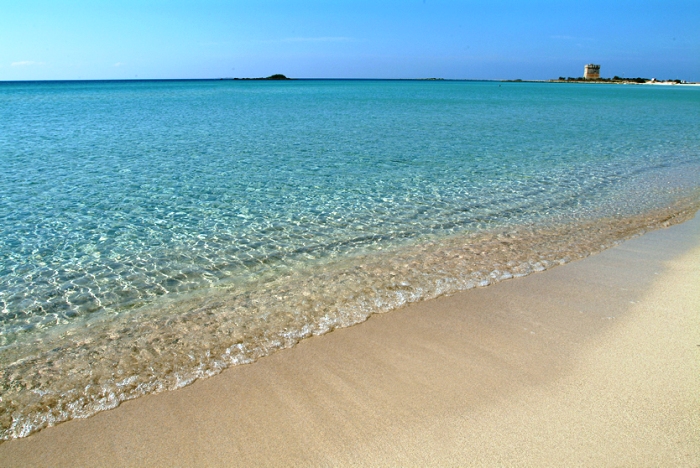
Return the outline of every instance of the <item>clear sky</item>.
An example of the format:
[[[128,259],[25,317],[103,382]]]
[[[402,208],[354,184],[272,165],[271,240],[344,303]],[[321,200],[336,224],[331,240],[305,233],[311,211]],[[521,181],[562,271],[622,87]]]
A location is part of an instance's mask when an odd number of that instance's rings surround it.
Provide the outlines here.
[[[582,76],[584,63],[601,63],[601,75],[700,81],[700,0],[632,1],[599,0],[549,1],[480,0],[476,1],[427,0],[375,1],[257,0],[122,0],[116,1],[0,0],[0,80],[259,77],[279,73],[298,78],[386,78],[547,79],[562,76]]]

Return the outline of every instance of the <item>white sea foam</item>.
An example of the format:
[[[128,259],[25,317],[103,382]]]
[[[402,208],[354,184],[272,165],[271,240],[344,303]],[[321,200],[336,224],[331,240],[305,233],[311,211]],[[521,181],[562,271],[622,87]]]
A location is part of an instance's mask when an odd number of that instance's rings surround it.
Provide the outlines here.
[[[198,379],[213,376],[229,366],[250,363],[276,350],[290,347],[302,339],[361,322],[373,314],[390,311],[411,303],[519,277],[556,266],[611,246],[644,230],[665,226],[688,219],[698,207],[697,197],[680,201],[670,207],[629,218],[601,220],[544,227],[524,226],[495,231],[472,233],[361,256],[317,263],[311,267],[271,281],[240,287],[213,289],[167,301],[162,301],[117,317],[104,318],[59,331],[53,329],[29,341],[9,345],[3,352],[2,438],[24,437],[34,431],[68,419],[87,417],[99,411],[113,408],[123,401],[145,394],[180,388]]]

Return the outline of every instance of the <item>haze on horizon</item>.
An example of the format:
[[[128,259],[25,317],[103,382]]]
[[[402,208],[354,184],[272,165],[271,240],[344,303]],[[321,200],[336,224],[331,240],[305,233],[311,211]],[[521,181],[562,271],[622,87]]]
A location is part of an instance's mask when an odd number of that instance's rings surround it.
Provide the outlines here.
[[[482,1],[420,0],[367,1],[297,0],[286,1],[160,0],[86,1],[0,0],[0,80],[142,79],[255,77],[280,73],[298,78],[411,78],[438,77],[452,79],[548,79],[563,76],[582,76],[584,63],[601,63],[601,75],[700,81],[700,4],[697,0],[641,1],[522,1],[508,0]]]

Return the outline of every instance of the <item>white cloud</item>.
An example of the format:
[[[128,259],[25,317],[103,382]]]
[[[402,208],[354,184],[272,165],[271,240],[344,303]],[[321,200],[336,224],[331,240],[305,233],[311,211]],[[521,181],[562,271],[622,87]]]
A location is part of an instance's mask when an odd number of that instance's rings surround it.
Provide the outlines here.
[[[113,65],[115,67],[120,67],[124,65],[126,65],[126,63],[122,62],[118,62]]]
[[[44,62],[28,61],[19,61],[17,62],[12,62],[11,65],[13,67],[32,66],[37,65],[44,65]]]

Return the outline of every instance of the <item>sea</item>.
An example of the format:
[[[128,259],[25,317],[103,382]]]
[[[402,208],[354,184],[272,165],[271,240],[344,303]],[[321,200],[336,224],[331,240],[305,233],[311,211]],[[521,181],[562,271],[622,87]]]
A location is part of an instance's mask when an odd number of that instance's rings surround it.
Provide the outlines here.
[[[512,82],[349,80],[244,81],[236,80],[188,81],[0,82],[0,439],[15,439],[72,418],[83,418],[143,395],[176,389],[236,365],[246,364],[310,337],[359,323],[374,314],[396,310],[410,303],[509,280],[580,259],[638,235],[691,218],[700,205],[700,87]]]

